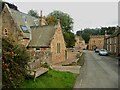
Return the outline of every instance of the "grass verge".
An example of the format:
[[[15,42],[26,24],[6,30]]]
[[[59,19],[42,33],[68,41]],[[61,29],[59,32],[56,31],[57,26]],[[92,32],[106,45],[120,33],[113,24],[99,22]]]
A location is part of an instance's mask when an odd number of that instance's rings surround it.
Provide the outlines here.
[[[21,84],[21,88],[73,88],[77,75],[78,74],[74,74],[69,72],[65,72],[53,70],[49,70],[48,72],[41,76],[37,78],[36,77],[36,81],[33,81],[33,79],[26,80]]]

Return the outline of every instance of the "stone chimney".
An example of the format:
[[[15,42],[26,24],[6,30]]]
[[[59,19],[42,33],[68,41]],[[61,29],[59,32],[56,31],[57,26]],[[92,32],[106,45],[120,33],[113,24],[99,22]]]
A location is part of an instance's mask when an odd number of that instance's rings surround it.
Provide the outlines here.
[[[45,19],[45,16],[43,16],[42,11],[41,9],[40,14],[40,18],[39,22],[40,26],[48,25]]]
[[[42,9],[40,12],[40,16],[42,19]]]

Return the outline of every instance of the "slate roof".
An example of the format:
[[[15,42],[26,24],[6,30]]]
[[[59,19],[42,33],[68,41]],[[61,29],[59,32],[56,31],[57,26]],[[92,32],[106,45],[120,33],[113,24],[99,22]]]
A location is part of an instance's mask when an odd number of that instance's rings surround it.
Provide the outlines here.
[[[15,22],[19,28],[23,33],[24,38],[30,38],[30,32],[31,32],[32,37],[28,45],[28,47],[34,47],[32,48],[43,47],[50,47],[50,43],[52,39],[55,32],[55,28],[56,29],[54,25],[48,25],[40,26],[39,23],[40,18],[37,18],[21,12],[19,11],[14,10],[10,8],[9,8],[11,15]],[[27,28],[29,32],[24,32],[22,28],[20,27],[22,26],[27,26],[23,29],[27,29],[25,28],[28,27]]]
[[[28,47],[50,47],[50,43],[52,39],[55,32],[55,27],[52,25],[47,26],[35,27],[31,28],[32,30],[32,39],[29,44]]]
[[[11,15],[17,24],[18,26],[23,33],[24,38],[25,37],[29,37],[28,38],[30,37],[29,33],[27,33],[23,32],[23,31],[21,27],[22,26],[26,26],[29,32],[30,30],[30,26],[35,26],[36,25],[35,22],[36,20],[36,22],[39,26],[39,19],[37,18],[24,13],[22,13],[22,12],[11,9],[10,8],[11,14]]]
[[[25,20],[24,22],[24,17],[26,20],[28,25],[31,26],[35,26],[35,20],[38,20],[39,21],[39,18],[34,17],[24,13],[11,9],[10,9],[13,17],[17,22],[19,25],[26,25]],[[37,23],[39,24],[39,22]]]

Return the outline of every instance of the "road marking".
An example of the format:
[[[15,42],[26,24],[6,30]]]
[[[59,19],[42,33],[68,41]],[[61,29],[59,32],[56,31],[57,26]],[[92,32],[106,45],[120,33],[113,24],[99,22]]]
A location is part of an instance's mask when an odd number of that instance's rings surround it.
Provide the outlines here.
[[[82,80],[81,78],[80,85],[81,87],[82,84]]]

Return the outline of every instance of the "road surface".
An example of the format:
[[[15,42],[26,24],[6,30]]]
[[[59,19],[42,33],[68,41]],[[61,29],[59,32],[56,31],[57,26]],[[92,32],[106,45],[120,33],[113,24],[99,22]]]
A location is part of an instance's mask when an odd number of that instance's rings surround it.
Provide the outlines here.
[[[118,60],[115,58],[113,58],[109,56],[99,56],[98,53],[93,52],[95,51],[87,51],[86,49],[85,54],[85,62],[84,66],[80,69],[80,74],[77,79],[75,84],[74,88],[118,88]]]

